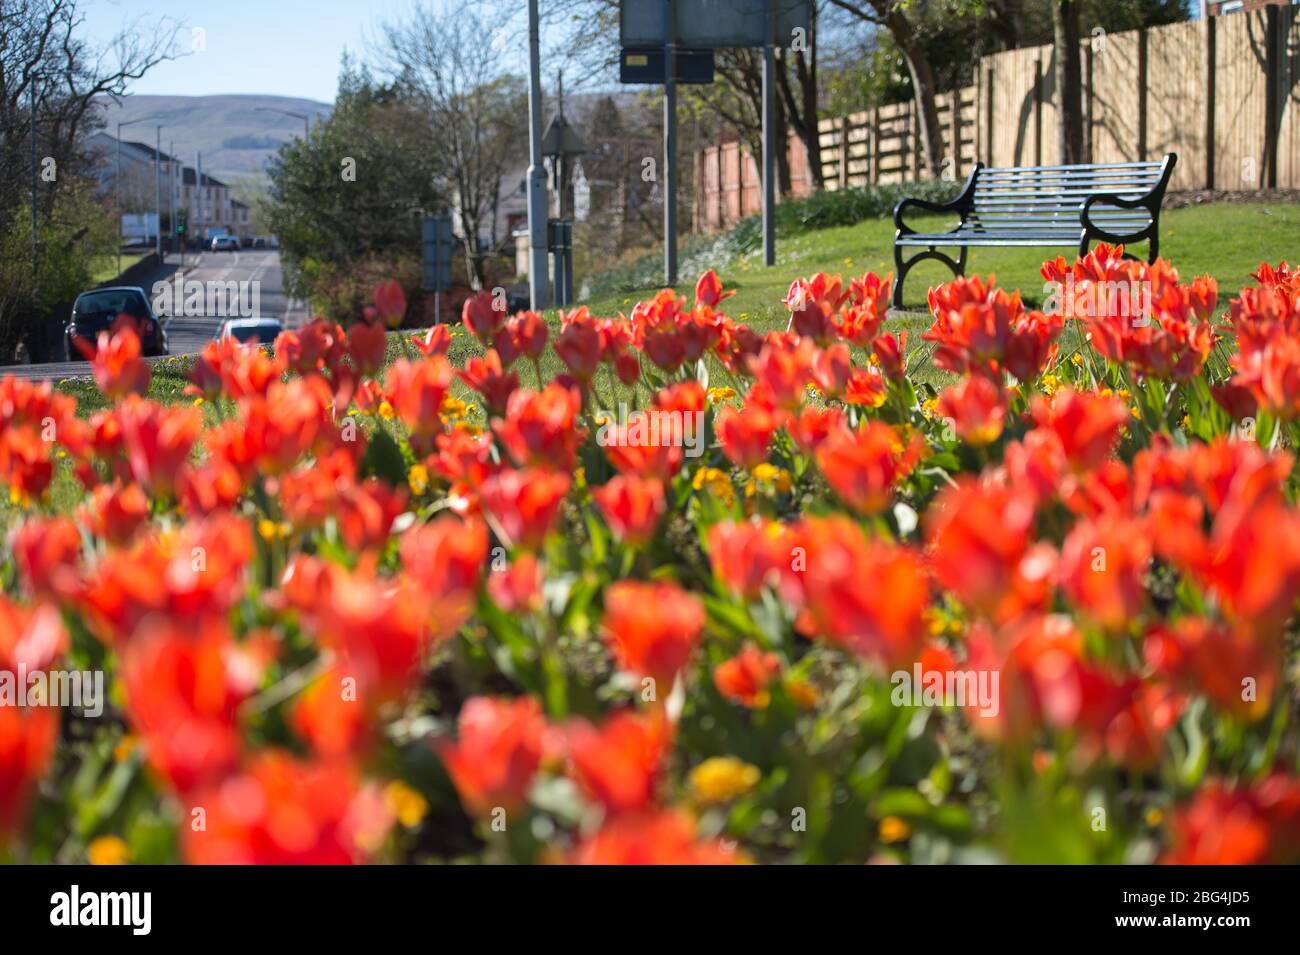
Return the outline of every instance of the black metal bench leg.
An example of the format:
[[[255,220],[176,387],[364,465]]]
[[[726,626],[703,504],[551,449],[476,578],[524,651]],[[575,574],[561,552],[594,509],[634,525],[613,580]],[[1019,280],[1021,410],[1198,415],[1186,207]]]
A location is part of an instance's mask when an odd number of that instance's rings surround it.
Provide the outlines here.
[[[891,307],[901,309],[903,305],[903,299],[902,294],[904,279],[911,263],[905,263],[902,256],[902,247],[896,243],[893,250],[895,263],[895,277],[891,300]]]
[[[897,272],[891,303],[892,307],[901,309],[903,305],[902,291],[904,278],[914,265],[921,261],[931,259],[943,262],[957,276],[964,276],[966,259],[968,248],[963,245],[957,260],[933,248],[927,248],[905,261],[902,256],[901,247],[895,246],[894,253]]]

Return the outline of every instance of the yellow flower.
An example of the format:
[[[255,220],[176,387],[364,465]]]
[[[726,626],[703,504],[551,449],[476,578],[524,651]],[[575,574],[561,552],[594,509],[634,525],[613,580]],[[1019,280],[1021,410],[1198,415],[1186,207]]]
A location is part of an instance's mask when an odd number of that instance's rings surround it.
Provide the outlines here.
[[[121,865],[130,861],[131,855],[130,849],[120,837],[114,836],[103,836],[92,841],[87,849],[87,855],[89,862],[93,865]]]
[[[135,750],[138,744],[137,740],[133,735],[128,734],[124,736],[115,744],[113,752],[113,758],[115,762],[120,763],[128,759]]]
[[[1164,819],[1164,815],[1163,811],[1155,807],[1150,807],[1145,814],[1145,820],[1148,826],[1152,828],[1160,827]]]
[[[423,494],[427,488],[429,479],[428,471],[423,465],[417,464],[411,467],[408,472],[408,484],[412,493],[418,496]]]
[[[901,842],[907,839],[911,833],[911,829],[907,822],[896,816],[888,816],[881,820],[879,827],[879,836],[882,842],[889,843]]]
[[[721,402],[730,400],[736,397],[736,391],[732,387],[716,387],[708,389],[707,395],[708,401],[712,404],[716,404]]]
[[[939,400],[937,397],[932,397],[923,402],[921,406],[921,410],[924,417],[929,418],[933,418],[938,408]]]
[[[692,770],[689,776],[690,787],[696,799],[701,803],[712,804],[728,802],[751,790],[761,780],[761,773],[757,768],[733,756],[709,758]]]
[[[271,542],[278,538],[284,538],[288,537],[292,527],[286,522],[277,523],[263,517],[258,524],[258,532],[260,537],[267,542]]]
[[[799,707],[804,710],[813,710],[817,705],[819,697],[816,688],[811,684],[800,678],[795,677],[787,680],[785,685],[786,693],[795,703]]]
[[[395,414],[394,410],[388,401],[385,400],[380,403],[378,410],[379,416],[385,420],[389,420],[393,418]]]
[[[1071,362],[1077,367],[1082,367],[1084,363],[1084,359],[1080,353],[1076,352],[1071,356]]]
[[[1061,383],[1058,377],[1052,374],[1045,374],[1041,380],[1043,393],[1048,396],[1053,395],[1059,388]]]
[[[707,488],[713,495],[729,506],[734,502],[734,489],[727,474],[719,468],[705,467],[696,472],[692,481],[693,488],[697,491]]]
[[[449,394],[444,397],[441,407],[441,412],[444,418],[458,419],[466,417],[471,409],[469,405],[452,395]]]
[[[205,399],[201,396],[194,398],[193,405],[197,407],[203,405]]]
[[[429,807],[427,802],[421,794],[401,781],[393,781],[385,787],[384,794],[387,807],[404,827],[413,828],[418,825],[427,813]]]

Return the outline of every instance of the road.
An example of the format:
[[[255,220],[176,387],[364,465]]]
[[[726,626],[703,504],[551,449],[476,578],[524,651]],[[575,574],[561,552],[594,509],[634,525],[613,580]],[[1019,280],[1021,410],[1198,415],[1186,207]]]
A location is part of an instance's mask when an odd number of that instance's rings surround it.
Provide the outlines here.
[[[155,300],[154,287],[156,282],[167,282],[171,287],[166,294],[174,296],[175,282],[183,281],[181,300],[185,299],[185,290],[193,290],[192,282],[202,283],[205,290],[203,314],[181,314],[162,318],[167,330],[170,355],[198,354],[206,342],[214,338],[225,318],[217,309],[207,315],[206,283],[222,283],[228,289],[231,283],[246,283],[243,302],[257,301],[255,317],[279,318],[287,327],[295,327],[307,320],[307,312],[303,302],[287,298],[283,288],[283,279],[278,250],[243,250],[238,252],[219,252],[187,253],[183,269],[180,255],[173,255],[141,284],[151,301]],[[7,366],[0,368],[0,375],[56,380],[89,376],[91,372],[87,361]]]

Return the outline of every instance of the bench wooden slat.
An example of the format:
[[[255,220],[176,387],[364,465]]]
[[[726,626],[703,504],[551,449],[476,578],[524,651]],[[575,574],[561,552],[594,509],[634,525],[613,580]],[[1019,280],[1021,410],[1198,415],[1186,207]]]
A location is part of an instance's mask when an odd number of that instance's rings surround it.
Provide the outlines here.
[[[1164,160],[1149,160],[1132,162],[1059,165],[1022,166],[1006,167],[983,167],[984,172],[991,174],[1011,172],[1019,173],[1100,170],[1126,170],[1159,169],[1163,168]]]

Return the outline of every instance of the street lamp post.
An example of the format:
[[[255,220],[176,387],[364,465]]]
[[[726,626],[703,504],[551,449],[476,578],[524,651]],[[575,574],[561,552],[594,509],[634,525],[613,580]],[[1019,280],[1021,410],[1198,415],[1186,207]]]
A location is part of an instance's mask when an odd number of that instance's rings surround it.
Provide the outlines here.
[[[301,119],[304,123],[304,139],[310,135],[310,117],[306,114],[296,112],[273,107],[255,107],[253,111],[273,112]]]
[[[542,92],[540,76],[540,29],[538,0],[529,0],[529,127],[530,161],[527,175],[528,201],[530,306],[535,311],[545,310],[549,304],[549,286],[547,272],[547,250],[546,246],[547,208],[545,173],[542,162]]]
[[[161,203],[160,189],[161,175],[161,131],[163,127],[160,123],[156,128],[155,167],[155,196],[156,218],[156,255],[161,263],[163,258],[162,254]]]

